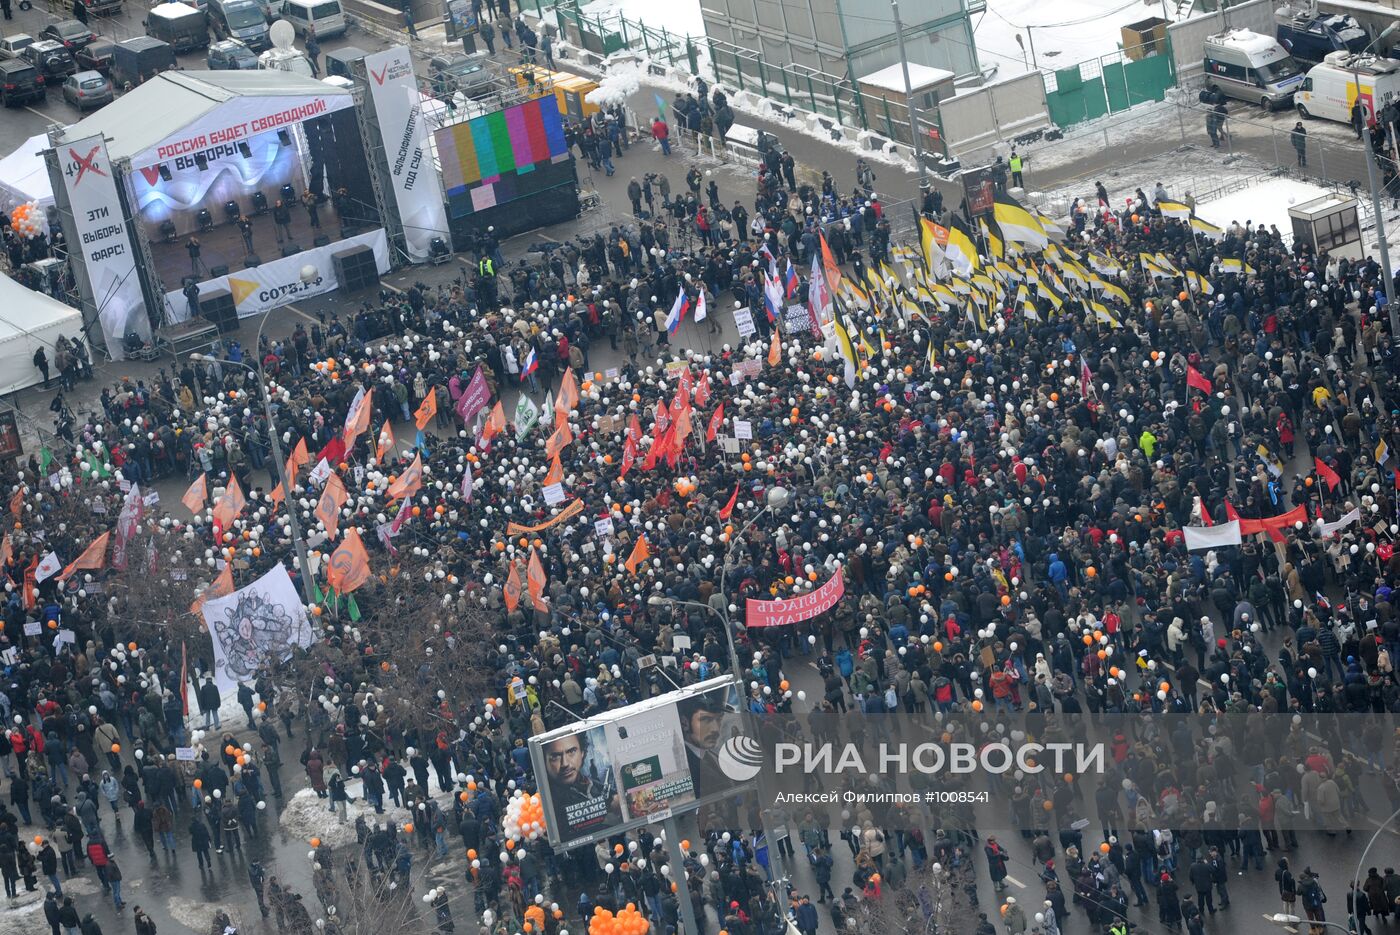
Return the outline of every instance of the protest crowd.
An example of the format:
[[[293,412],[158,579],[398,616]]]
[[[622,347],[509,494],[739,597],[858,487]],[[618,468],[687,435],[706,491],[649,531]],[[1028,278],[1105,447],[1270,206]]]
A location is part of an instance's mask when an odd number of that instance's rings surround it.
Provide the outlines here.
[[[88,418],[60,417],[70,449],[37,452],[8,480],[11,521],[0,549],[6,595],[0,639],[0,869],[9,899],[43,888],[52,931],[102,932],[87,898],[64,895],[74,879],[95,879],[142,935],[156,924],[123,894],[111,836],[130,827],[154,862],[193,850],[200,874],[246,876],[262,914],[290,932],[340,931],[356,888],[388,880],[421,910],[421,930],[451,931],[464,912],[493,934],[631,931],[594,913],[640,912],[655,935],[676,931],[686,898],[706,932],[855,931],[874,911],[933,919],[932,879],[966,902],[956,932],[1230,930],[1230,885],[1264,887],[1279,906],[1315,921],[1400,917],[1400,877],[1382,863],[1351,893],[1350,868],[1311,863],[1312,842],[1400,806],[1399,739],[1384,718],[1400,709],[1400,620],[1394,605],[1400,400],[1378,264],[1314,256],[1268,229],[1208,226],[1163,190],[1113,201],[1103,189],[1052,219],[1000,192],[994,212],[976,220],[925,193],[915,242],[894,243],[867,165],[852,193],[799,183],[780,162],[762,169],[752,210],[689,178],[670,223],[615,230],[509,265],[490,244],[476,273],[449,288],[416,287],[246,351],[235,344],[153,381],[117,385]],[[895,714],[920,720],[1085,714],[1126,716],[1109,772],[1088,795],[1054,774],[1004,781],[999,831],[948,812],[898,830],[797,812],[774,824],[701,828],[677,868],[652,827],[564,854],[506,820],[511,803],[539,788],[524,741],[549,728],[737,670],[750,715],[823,712],[859,729]],[[242,633],[255,672],[220,690],[201,609],[282,567],[306,635]],[[1177,736],[1172,714],[1346,717],[1347,731],[1280,749]],[[276,832],[278,813],[306,788],[326,826],[298,872],[243,856]],[[793,625],[747,628],[745,602],[811,595],[839,576],[840,599]],[[462,861],[451,885],[426,887],[415,871],[450,858]],[[181,504],[148,501],[142,491],[173,477],[190,486]],[[157,627],[134,579],[157,580],[169,594]],[[288,514],[295,513],[314,581],[298,559]],[[1326,830],[1294,833],[1289,817],[1306,813]],[[251,921],[233,911],[212,921],[217,932]],[[999,903],[978,906],[979,879],[991,882]],[[466,662],[449,678],[433,656]],[[1012,870],[1029,886],[1003,897]]]

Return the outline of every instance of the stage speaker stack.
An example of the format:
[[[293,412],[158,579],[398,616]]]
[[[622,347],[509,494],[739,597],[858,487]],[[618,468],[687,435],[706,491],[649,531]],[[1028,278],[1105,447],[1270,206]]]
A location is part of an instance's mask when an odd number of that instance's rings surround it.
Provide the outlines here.
[[[251,253],[245,257],[244,264],[244,268],[257,268],[262,262],[260,258],[257,254]]]
[[[323,234],[319,234],[314,238],[313,245],[315,247],[323,247],[329,245],[331,241],[329,237]]]
[[[212,267],[209,269],[210,278],[217,278],[228,275],[230,271],[229,266],[220,264]]]
[[[203,317],[216,326],[221,335],[239,330],[239,321],[232,295],[228,290],[218,289],[205,294],[200,299],[200,311]]]
[[[367,246],[361,246],[357,248],[338,252],[332,255],[332,259],[341,291],[347,294],[376,286],[380,280],[373,249]]]

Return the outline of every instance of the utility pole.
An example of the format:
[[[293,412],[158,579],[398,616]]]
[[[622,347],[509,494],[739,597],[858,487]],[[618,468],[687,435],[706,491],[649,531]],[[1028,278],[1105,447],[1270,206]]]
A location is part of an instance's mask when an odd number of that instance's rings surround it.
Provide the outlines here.
[[[906,102],[911,130],[912,145],[919,174],[921,192],[928,187],[927,169],[924,162],[919,121],[919,112],[914,98],[910,76],[909,65],[899,11],[898,0],[891,0],[891,5],[894,27],[897,39],[905,89]]]
[[[1381,191],[1377,179],[1376,162],[1369,129],[1366,124],[1365,104],[1362,104],[1362,123],[1365,134],[1363,145],[1365,152],[1368,179],[1382,268],[1382,279],[1391,334],[1392,347],[1400,342],[1400,312],[1397,308],[1389,249],[1384,217]],[[1357,101],[1361,102],[1360,61],[1362,55],[1391,36],[1400,26],[1392,24],[1371,42],[1361,54],[1352,56],[1349,63],[1353,78]],[[1377,120],[1380,114],[1374,114]]]

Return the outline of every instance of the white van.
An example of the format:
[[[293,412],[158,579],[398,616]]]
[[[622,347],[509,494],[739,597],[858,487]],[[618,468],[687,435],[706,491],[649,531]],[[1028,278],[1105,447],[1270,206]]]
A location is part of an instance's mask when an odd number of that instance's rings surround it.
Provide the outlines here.
[[[1400,62],[1390,59],[1338,51],[1326,55],[1323,62],[1309,70],[1302,85],[1295,93],[1294,102],[1300,116],[1321,118],[1350,124],[1352,107],[1359,95],[1368,127],[1375,122],[1377,112],[1395,100],[1400,92]]]
[[[269,70],[280,70],[313,78],[311,63],[305,55],[294,49],[281,49],[274,47],[263,52],[258,59],[260,69]]]
[[[282,0],[278,15],[291,23],[299,35],[306,36],[308,28],[313,28],[318,41],[346,32],[346,19],[338,0]]]
[[[1289,105],[1295,90],[1303,83],[1303,75],[1298,65],[1274,38],[1242,29],[1234,29],[1206,38],[1204,42],[1204,71],[1207,84],[1225,96],[1259,104],[1267,110]]]

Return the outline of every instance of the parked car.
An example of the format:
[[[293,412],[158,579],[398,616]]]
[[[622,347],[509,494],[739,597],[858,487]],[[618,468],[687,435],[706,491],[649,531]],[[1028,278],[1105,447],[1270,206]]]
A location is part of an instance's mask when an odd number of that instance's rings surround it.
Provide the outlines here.
[[[85,110],[102,106],[114,100],[114,89],[110,80],[97,71],[82,71],[67,78],[62,85],[62,91],[65,101],[81,110]]]
[[[81,0],[91,15],[103,15],[121,13],[122,5],[123,0]]]
[[[12,107],[44,98],[46,91],[45,80],[34,65],[22,59],[0,60],[0,103],[7,107]]]
[[[151,8],[144,23],[147,35],[168,43],[177,54],[207,47],[209,40],[209,31],[205,13],[183,3],[161,3]]]
[[[38,68],[43,76],[54,83],[69,75],[76,73],[77,65],[69,51],[60,43],[50,40],[41,40],[30,45],[23,51],[23,57]]]
[[[487,67],[490,60],[486,52],[470,54],[448,53],[432,57],[429,62],[429,76],[436,92],[460,91],[468,97],[482,96],[496,89],[498,77]]]
[[[99,37],[87,26],[75,19],[69,19],[47,25],[40,33],[38,39],[61,42],[71,53],[84,48]]]
[[[0,38],[0,60],[18,58],[24,49],[35,41],[32,36],[22,33],[18,33]]]
[[[258,58],[245,43],[235,39],[226,39],[209,45],[206,57],[206,65],[209,70],[236,70],[257,69],[259,65]]]
[[[319,41],[344,33],[347,29],[345,16],[338,0],[282,0],[278,13],[279,17],[290,22],[298,35],[305,36],[309,27],[313,28]]]
[[[97,71],[105,75],[110,73],[115,44],[112,40],[100,37],[74,53],[74,59],[80,70],[86,71],[90,70]]]

